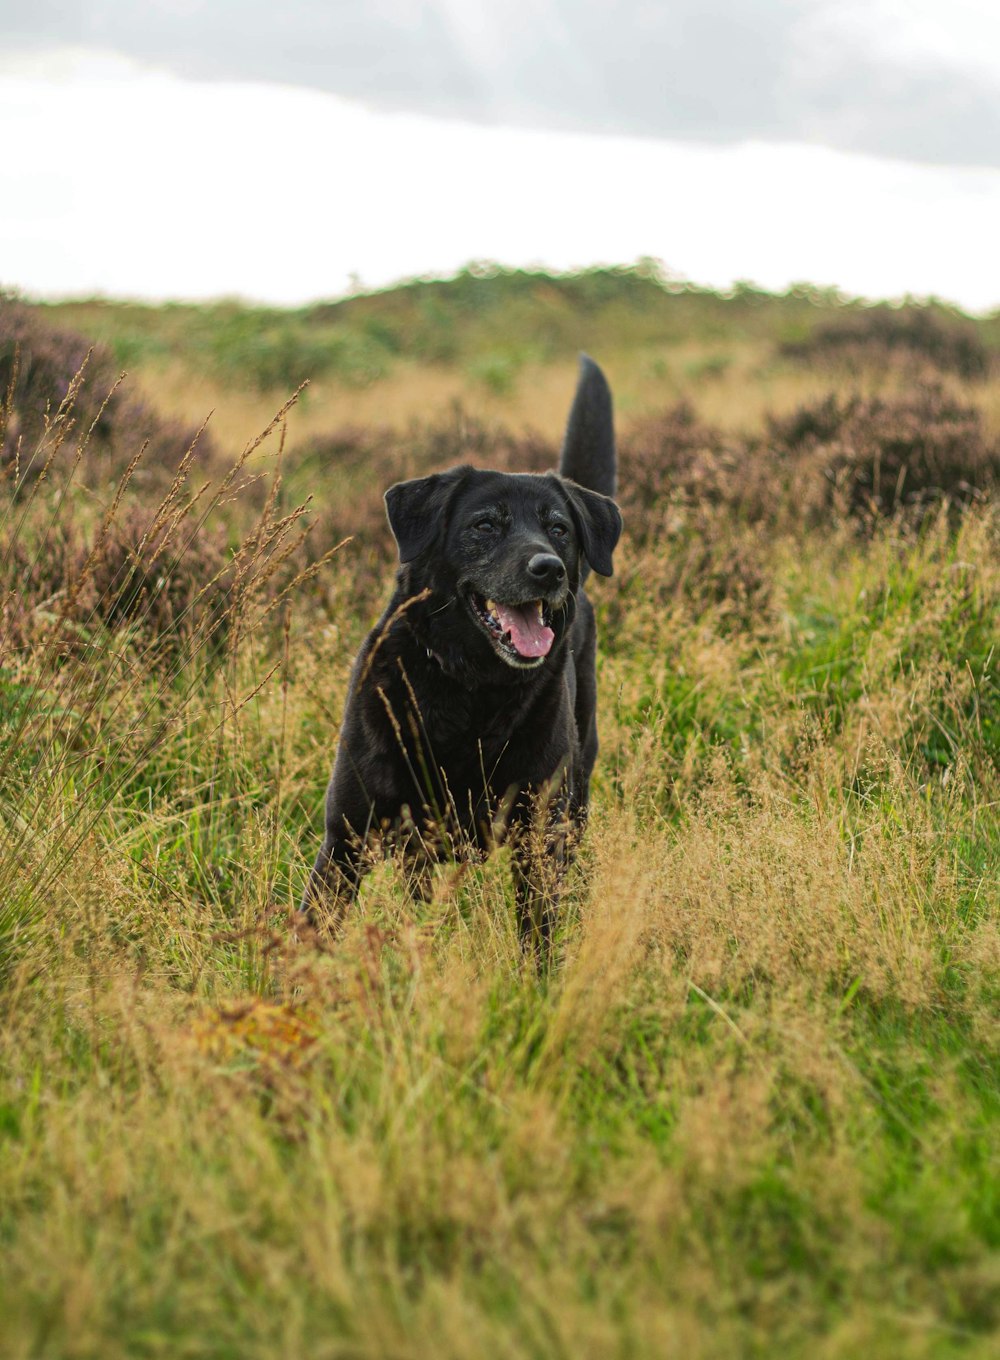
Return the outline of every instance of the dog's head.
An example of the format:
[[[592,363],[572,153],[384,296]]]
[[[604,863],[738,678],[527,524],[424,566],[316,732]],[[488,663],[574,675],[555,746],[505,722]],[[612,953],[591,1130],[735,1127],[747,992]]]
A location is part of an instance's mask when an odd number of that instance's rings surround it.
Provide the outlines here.
[[[621,513],[611,499],[554,474],[507,474],[464,467],[394,485],[386,494],[387,513],[408,582],[415,591],[428,587],[433,595],[422,615],[436,635],[436,642],[454,647],[459,638],[480,670],[496,670],[496,661],[521,673],[536,669],[559,652],[574,614],[576,594],[588,567],[605,577],[612,574],[612,554],[622,529]]]

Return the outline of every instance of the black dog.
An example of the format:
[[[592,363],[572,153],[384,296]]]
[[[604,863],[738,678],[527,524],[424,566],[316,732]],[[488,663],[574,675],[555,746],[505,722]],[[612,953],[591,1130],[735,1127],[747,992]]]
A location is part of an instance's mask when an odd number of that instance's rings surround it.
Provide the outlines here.
[[[608,577],[623,521],[614,501],[616,468],[610,391],[600,368],[584,355],[558,474],[507,474],[462,467],[391,486],[384,499],[400,558],[396,589],[382,618],[363,646],[354,667],[336,762],[326,801],[326,835],[301,903],[309,921],[319,922],[325,904],[337,920],[364,872],[365,846],[386,835],[420,866],[469,844],[486,851],[505,837],[513,842],[521,939],[532,945],[549,938],[559,872],[566,856],[567,836],[585,820],[596,750],[595,615],[582,587],[589,568]]]

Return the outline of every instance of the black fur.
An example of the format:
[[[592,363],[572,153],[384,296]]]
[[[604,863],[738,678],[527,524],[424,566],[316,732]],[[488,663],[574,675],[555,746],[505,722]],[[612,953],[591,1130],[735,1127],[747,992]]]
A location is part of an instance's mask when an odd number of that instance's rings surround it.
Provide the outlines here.
[[[568,837],[585,819],[597,747],[594,614],[582,585],[589,568],[608,577],[622,525],[620,511],[606,493],[616,486],[611,394],[599,367],[584,356],[558,474],[507,474],[462,467],[392,486],[384,499],[400,556],[395,592],[355,662],[336,762],[326,799],[326,834],[301,904],[310,921],[338,920],[363,875],[366,847],[386,836],[419,863],[472,846],[485,851],[502,839],[512,838],[522,939],[531,944],[547,938]]]

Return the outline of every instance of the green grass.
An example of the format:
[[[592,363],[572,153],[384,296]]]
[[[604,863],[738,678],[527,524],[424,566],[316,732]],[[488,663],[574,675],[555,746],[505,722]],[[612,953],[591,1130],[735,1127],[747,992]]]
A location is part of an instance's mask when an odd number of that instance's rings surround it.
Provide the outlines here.
[[[378,865],[337,942],[297,939],[288,922],[312,854],[352,658],[389,559],[377,542],[350,543],[312,574],[341,491],[372,524],[391,459],[324,480],[307,476],[311,455],[274,432],[247,460],[264,481],[201,498],[198,459],[172,501],[156,479],[128,479],[121,505],[186,507],[174,535],[182,604],[169,616],[146,597],[127,620],[105,614],[84,580],[127,450],[54,462],[49,483],[24,485],[4,531],[0,671],[0,942],[6,1022],[0,1038],[0,1350],[11,1357],[639,1357],[987,1357],[997,1340],[1000,903],[1000,700],[992,648],[1000,632],[1000,525],[995,504],[880,523],[756,530],[723,509],[704,524],[703,556],[656,528],[663,506],[635,512],[616,578],[592,587],[600,621],[601,747],[589,833],[566,889],[554,960],[540,972],[520,958],[506,858],[438,868],[429,902],[411,901],[400,865]],[[454,285],[419,285],[371,304],[385,326],[421,307],[490,329],[476,275]],[[544,305],[554,335],[574,310],[609,317],[649,283],[605,271],[573,281]],[[815,302],[664,294],[669,302],[752,326],[768,312]],[[736,608],[717,575],[752,536],[763,590]],[[502,318],[544,307],[538,279],[498,277],[493,356]],[[242,589],[222,574],[224,609],[203,592],[217,570],[193,524],[224,533]],[[175,308],[134,314],[152,344],[174,345],[189,315]],[[315,544],[298,545],[293,489],[315,486]],[[471,374],[470,389],[501,390],[503,365]],[[254,342],[235,322],[218,363]]]

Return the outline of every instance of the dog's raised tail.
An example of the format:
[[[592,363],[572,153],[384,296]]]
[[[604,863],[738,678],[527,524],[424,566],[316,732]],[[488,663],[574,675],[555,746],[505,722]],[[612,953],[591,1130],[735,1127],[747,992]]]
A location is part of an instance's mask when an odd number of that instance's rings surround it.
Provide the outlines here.
[[[611,391],[602,370],[589,356],[581,353],[578,384],[569,416],[561,453],[559,473],[583,487],[611,497],[616,493],[616,456]]]

